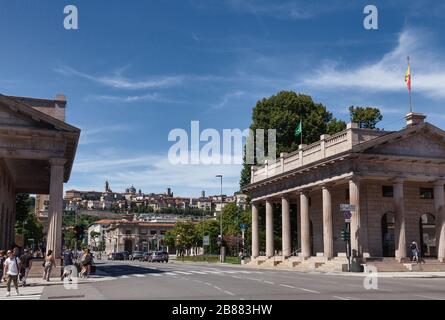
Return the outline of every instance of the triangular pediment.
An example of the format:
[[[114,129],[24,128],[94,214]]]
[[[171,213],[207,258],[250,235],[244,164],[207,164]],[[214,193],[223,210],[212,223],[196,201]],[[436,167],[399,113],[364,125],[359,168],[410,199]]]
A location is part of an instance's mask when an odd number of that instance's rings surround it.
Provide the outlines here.
[[[399,131],[400,135],[395,135],[386,139],[382,139],[372,146],[369,147],[362,151],[363,153],[402,156],[430,158],[441,158],[445,159],[445,133],[441,130],[435,130],[435,127],[429,125],[423,127],[422,130],[418,130],[410,132]]]
[[[0,94],[0,126],[7,127],[45,129],[69,132],[80,132],[80,130],[66,123],[39,111],[24,103],[13,98],[5,96]]]
[[[9,108],[6,105],[0,104],[0,126],[15,127],[27,128],[44,129],[53,129],[54,127],[48,124],[33,118],[27,115],[20,113]]]

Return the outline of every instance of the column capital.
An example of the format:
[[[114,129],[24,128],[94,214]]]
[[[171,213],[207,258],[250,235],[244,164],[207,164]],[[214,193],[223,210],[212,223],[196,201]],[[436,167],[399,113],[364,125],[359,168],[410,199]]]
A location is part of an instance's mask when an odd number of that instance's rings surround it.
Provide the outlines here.
[[[284,199],[289,200],[290,196],[289,194],[282,194],[281,197],[281,199]]]
[[[397,177],[395,177],[390,181],[394,184],[403,184],[405,182],[406,178],[401,176]]]
[[[303,189],[299,191],[299,195],[302,195],[309,196],[310,190],[311,189]]]
[[[52,158],[48,160],[50,161],[49,162],[51,166],[64,166],[67,161],[65,160],[67,159],[61,158]]]
[[[437,179],[439,180],[435,180],[433,183],[433,185],[439,187],[443,187],[445,184],[445,179]]]
[[[333,184],[331,183],[324,183],[320,185],[322,190],[324,189],[329,190],[331,190],[333,186]]]
[[[362,177],[356,174],[354,174],[348,179],[350,183],[351,182],[352,182],[356,184],[359,184],[362,179]]]

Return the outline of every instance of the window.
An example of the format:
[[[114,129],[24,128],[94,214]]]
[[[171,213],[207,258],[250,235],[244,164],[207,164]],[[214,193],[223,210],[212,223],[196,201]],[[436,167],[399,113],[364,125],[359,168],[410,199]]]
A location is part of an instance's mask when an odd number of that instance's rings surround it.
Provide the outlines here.
[[[433,193],[433,189],[431,188],[420,188],[419,193],[420,191],[420,198],[423,199],[432,199],[434,198]]]
[[[393,187],[391,186],[382,186],[382,196],[385,197],[393,197]]]
[[[155,230],[151,230],[150,233],[152,235],[156,235],[157,233],[157,231]]]
[[[349,189],[346,189],[345,192],[345,200],[348,201],[349,201],[350,196]]]
[[[144,234],[143,235],[147,234],[147,229],[143,228],[141,229],[140,230],[140,234]]]
[[[126,230],[125,233],[127,235],[131,235],[132,231],[131,233],[131,230]]]

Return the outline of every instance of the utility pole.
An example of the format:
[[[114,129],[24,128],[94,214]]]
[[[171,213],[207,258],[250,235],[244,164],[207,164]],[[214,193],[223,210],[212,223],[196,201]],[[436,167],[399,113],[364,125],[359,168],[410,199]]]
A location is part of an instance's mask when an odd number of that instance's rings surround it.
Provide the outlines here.
[[[221,263],[224,262],[224,250],[225,248],[223,246],[223,224],[222,220],[223,208],[222,189],[222,183],[223,175],[218,175],[215,177],[220,178],[221,183],[220,196],[220,219],[220,237],[221,241],[220,250],[220,261]]]

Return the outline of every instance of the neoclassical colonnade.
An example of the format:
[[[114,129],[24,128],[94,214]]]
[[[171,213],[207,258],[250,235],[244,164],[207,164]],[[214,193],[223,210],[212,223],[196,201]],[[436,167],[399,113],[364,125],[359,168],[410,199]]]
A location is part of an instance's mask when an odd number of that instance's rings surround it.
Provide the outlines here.
[[[282,220],[282,257],[287,258],[297,249],[301,249],[301,258],[309,258],[311,254],[311,236],[309,195],[319,191],[322,196],[322,224],[323,256],[329,259],[333,258],[335,254],[334,250],[333,203],[332,191],[335,185],[321,184],[315,188],[309,189],[302,189],[293,193],[282,192],[279,196],[265,197],[260,200],[253,199],[252,204],[252,259],[260,257],[259,238],[259,207],[263,202],[265,206],[266,230],[266,258],[274,258],[274,230],[273,203],[281,200]],[[367,228],[362,226],[362,222],[370,212],[366,212],[366,206],[365,201],[361,201],[360,189],[362,184],[367,183],[365,178],[354,175],[348,179],[340,182],[349,186],[349,204],[355,205],[356,211],[352,213],[350,225],[351,249],[354,258],[369,257]],[[395,245],[396,249],[395,256],[397,260],[401,261],[407,258],[407,248],[405,210],[405,202],[404,187],[406,180],[402,178],[392,178],[391,181],[393,189],[393,201],[395,220]],[[434,198],[434,205],[437,217],[436,232],[438,259],[443,263],[445,258],[445,209],[444,180],[437,180],[433,182]],[[300,248],[291,248],[290,199],[296,197],[300,215]]]

